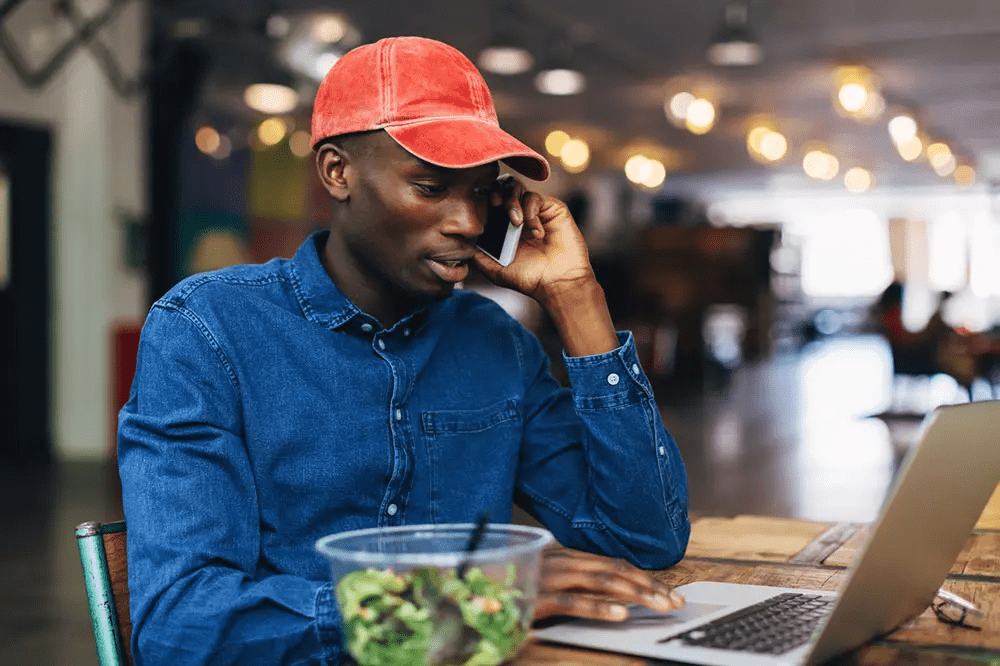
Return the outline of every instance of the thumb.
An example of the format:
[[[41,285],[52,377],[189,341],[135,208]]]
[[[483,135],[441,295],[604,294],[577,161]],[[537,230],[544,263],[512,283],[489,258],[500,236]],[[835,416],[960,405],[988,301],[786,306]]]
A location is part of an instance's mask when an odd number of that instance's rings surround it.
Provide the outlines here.
[[[501,279],[501,274],[505,268],[478,248],[475,249],[474,261],[477,268],[490,282],[497,284]]]

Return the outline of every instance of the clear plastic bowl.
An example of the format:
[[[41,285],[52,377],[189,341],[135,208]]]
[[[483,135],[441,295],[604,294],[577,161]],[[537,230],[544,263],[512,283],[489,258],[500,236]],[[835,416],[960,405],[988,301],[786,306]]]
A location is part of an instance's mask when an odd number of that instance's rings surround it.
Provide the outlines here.
[[[317,541],[316,549],[328,558],[343,623],[344,647],[360,666],[436,666],[445,664],[490,665],[511,660],[526,640],[537,598],[542,549],[554,539],[548,531],[528,526],[488,524],[478,549],[468,558],[464,552],[474,524],[443,524],[367,529],[330,535]],[[464,561],[468,562],[463,579],[459,579],[456,568]]]

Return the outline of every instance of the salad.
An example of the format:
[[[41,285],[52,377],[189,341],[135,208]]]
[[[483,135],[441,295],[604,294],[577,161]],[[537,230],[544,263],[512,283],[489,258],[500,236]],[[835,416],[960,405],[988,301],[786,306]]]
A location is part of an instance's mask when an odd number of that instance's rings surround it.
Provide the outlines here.
[[[508,564],[506,581],[500,583],[486,576],[480,568],[470,568],[462,579],[451,569],[421,567],[403,573],[372,568],[355,571],[344,576],[337,585],[336,594],[342,615],[347,649],[360,666],[438,666],[442,665],[493,666],[513,657],[527,635],[527,626],[530,616],[517,604],[523,592],[513,587],[516,576],[514,564]]]

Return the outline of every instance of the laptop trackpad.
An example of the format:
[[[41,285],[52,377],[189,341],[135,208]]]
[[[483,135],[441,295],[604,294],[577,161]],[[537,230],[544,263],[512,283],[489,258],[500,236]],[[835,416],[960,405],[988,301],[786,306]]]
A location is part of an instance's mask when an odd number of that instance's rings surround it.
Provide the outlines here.
[[[629,618],[621,624],[622,627],[637,626],[654,623],[660,627],[666,627],[684,624],[728,607],[724,605],[693,602],[688,602],[683,608],[664,613],[640,606],[630,606]]]

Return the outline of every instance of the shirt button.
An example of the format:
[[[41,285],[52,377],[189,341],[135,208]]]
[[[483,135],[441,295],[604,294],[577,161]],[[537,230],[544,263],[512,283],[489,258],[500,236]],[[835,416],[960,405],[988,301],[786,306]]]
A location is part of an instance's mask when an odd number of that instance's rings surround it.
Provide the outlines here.
[[[609,385],[614,386],[618,384],[620,380],[620,376],[616,373],[612,373],[607,376],[607,381]]]
[[[377,342],[378,346],[380,350],[385,350],[385,344],[383,340],[379,339]]]
[[[387,512],[390,516],[394,516],[397,512],[397,505],[393,503],[394,504],[390,504],[387,508]]]
[[[370,332],[373,330],[373,326],[369,323],[363,323],[361,327],[362,331],[366,332]]]
[[[400,409],[396,409],[395,412],[395,418],[398,422],[402,420],[402,413]]]
[[[409,336],[411,332],[409,328],[404,328],[403,333],[404,337],[408,337]]]
[[[637,375],[640,373],[640,369],[638,365],[634,363],[632,366],[632,370],[633,374]]]
[[[661,456],[665,455],[665,448],[662,446],[661,445],[658,449],[659,455]]]

